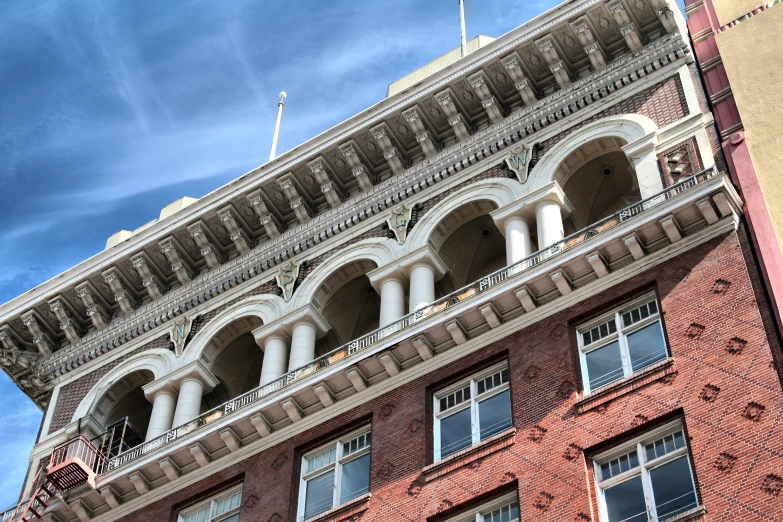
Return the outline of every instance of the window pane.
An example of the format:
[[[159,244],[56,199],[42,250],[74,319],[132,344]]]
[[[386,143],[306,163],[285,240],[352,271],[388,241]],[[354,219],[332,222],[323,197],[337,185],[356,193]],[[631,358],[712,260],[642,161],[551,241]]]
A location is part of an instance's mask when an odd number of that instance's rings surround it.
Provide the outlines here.
[[[641,477],[638,476],[623,482],[604,491],[609,522],[647,522],[648,519]]]
[[[585,354],[591,391],[619,379],[624,376],[622,365],[622,361],[619,343],[615,341],[607,345],[592,351]]]
[[[697,506],[694,488],[686,455],[669,463],[651,470],[650,475],[658,518],[662,520],[674,516]]]
[[[182,522],[201,522],[205,520],[209,515],[210,507],[207,507],[196,513],[183,517],[182,518]]]
[[[440,421],[441,456],[442,458],[457,452],[472,445],[471,424],[471,412],[469,407],[445,418]]]
[[[305,511],[304,516],[305,520],[333,508],[334,469],[324,474],[310,480],[306,484]]]
[[[667,354],[661,326],[659,320],[627,336],[628,347],[632,365],[632,370],[635,372],[643,368],[666,358]]]
[[[236,514],[231,516],[227,518],[222,520],[221,522],[239,522],[239,513]]]
[[[340,502],[342,504],[369,492],[370,466],[370,455],[368,454],[347,463],[342,467],[342,476]]]
[[[479,416],[480,440],[484,440],[494,435],[502,432],[511,427],[510,391],[506,390],[490,398],[479,403]]]

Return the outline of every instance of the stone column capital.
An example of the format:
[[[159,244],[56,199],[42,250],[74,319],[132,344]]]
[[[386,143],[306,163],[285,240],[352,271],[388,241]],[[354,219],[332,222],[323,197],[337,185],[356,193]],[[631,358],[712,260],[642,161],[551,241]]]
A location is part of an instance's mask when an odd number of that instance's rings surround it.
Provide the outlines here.
[[[429,244],[411,252],[387,265],[366,273],[374,289],[379,292],[382,285],[387,279],[395,279],[405,284],[409,283],[411,271],[417,266],[425,265],[431,268],[435,274],[436,281],[441,278],[448,272],[448,268],[432,246]]]
[[[655,151],[659,143],[658,132],[652,132],[622,147],[622,151],[631,159],[637,158],[647,153]]]
[[[177,391],[169,375],[156,380],[143,386],[142,387],[145,397],[149,402],[153,403],[156,397],[161,394],[168,394],[172,396],[176,399],[177,395]]]
[[[491,212],[490,214],[496,226],[505,237],[506,231],[506,227],[508,223],[514,220],[521,220],[525,222],[529,225],[532,223],[534,217],[528,204],[522,200],[517,200],[510,204]]]
[[[169,382],[175,389],[179,389],[184,382],[192,380],[201,384],[206,394],[210,391],[218,384],[218,380],[209,369],[207,369],[201,361],[195,361],[174,372],[167,377]]]
[[[490,215],[501,232],[505,236],[505,227],[508,222],[517,219],[522,219],[530,226],[536,222],[536,211],[542,205],[548,203],[555,203],[560,207],[563,218],[567,217],[573,211],[573,207],[557,181],[553,181],[537,189],[536,189],[506,206],[491,212]]]
[[[538,208],[547,203],[555,203],[560,207],[563,217],[570,215],[574,208],[568,199],[560,185],[557,181],[553,181],[548,184],[534,191],[523,197],[520,201],[524,201],[532,211],[533,216]]]
[[[261,347],[265,345],[267,340],[276,337],[281,339],[288,344],[290,342],[294,328],[299,324],[306,323],[312,326],[316,332],[316,338],[320,337],[326,334],[332,328],[329,324],[315,307],[310,304],[308,304],[268,324],[262,326],[252,331],[257,344]]]

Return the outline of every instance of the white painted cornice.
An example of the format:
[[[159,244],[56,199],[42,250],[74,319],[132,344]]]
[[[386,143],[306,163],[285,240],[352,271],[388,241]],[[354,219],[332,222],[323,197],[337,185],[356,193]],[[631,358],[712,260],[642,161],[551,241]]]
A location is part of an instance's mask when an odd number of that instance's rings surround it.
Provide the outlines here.
[[[355,116],[346,120],[303,144],[208,194],[183,210],[157,223],[113,248],[101,252],[0,307],[0,324],[32,307],[41,299],[53,295],[62,289],[79,283],[88,273],[105,269],[134,252],[158,242],[172,232],[225,205],[276,177],[286,173],[303,161],[311,160],[325,150],[351,138],[357,131],[378,123],[387,116],[417,102],[422,98],[444,88],[455,79],[469,75],[486,62],[500,58],[525,42],[532,41],[543,32],[578,15],[603,0],[576,0],[561,5],[520,26],[452,65],[425,79],[415,86],[384,100]],[[292,234],[287,233],[279,238],[267,242],[264,246],[276,247]],[[575,92],[586,85],[581,79],[565,92]],[[673,33],[667,36],[678,38],[687,46],[687,38],[682,33]],[[537,103],[532,109],[542,107],[544,100],[551,104],[554,94]],[[312,227],[313,222],[294,228],[293,233]],[[609,68],[596,75],[605,76]],[[336,210],[347,207],[345,203]],[[636,54],[645,52],[646,47]]]
[[[592,92],[608,82],[613,82],[655,60],[677,61],[682,55],[673,53],[684,45],[679,35],[667,35],[638,53],[616,61],[599,75],[592,75],[574,84],[574,89],[558,92],[527,111],[519,111],[497,125],[476,133],[467,141],[440,153],[437,157],[416,166],[404,174],[390,179],[375,188],[373,192],[352,198],[341,207],[315,218],[306,226],[295,229],[251,252],[198,278],[189,286],[170,292],[162,299],[138,310],[129,316],[116,321],[107,329],[84,338],[81,345],[57,352],[52,359],[64,363],[68,357],[83,357],[101,343],[130,330],[137,332],[126,340],[142,336],[154,327],[146,327],[145,317],[161,317],[163,323],[174,317],[166,309],[179,303],[196,301],[195,306],[201,306],[202,300],[194,298],[221,278],[245,281],[258,273],[255,269],[266,254],[289,245],[285,259],[297,257],[304,252],[297,244],[321,230],[332,230],[332,238],[336,232],[333,222],[357,222],[358,229],[368,229],[376,224],[371,219],[357,220],[347,215],[364,206],[374,209],[373,200],[397,204],[393,196],[422,200],[424,191],[430,197],[444,186],[447,177],[458,173],[457,180],[464,180],[468,171],[485,169],[503,160],[497,152],[512,136],[519,133],[534,133],[537,141],[567,130],[581,120],[610,106],[676,72],[675,67],[658,67],[643,80],[624,85],[619,95],[608,94],[580,107],[580,118],[566,118],[550,125],[537,127],[536,120],[539,116],[552,113],[569,104],[575,105],[580,99],[575,92]],[[326,250],[325,241],[333,247],[335,243],[326,240],[327,234],[321,232],[324,242],[308,250],[306,257],[310,257],[316,248],[320,251]],[[358,215],[368,216],[379,214],[382,210],[373,211],[363,210]],[[232,284],[223,283],[218,292],[229,291]],[[13,301],[4,307],[6,311],[17,302]],[[272,275],[261,275],[264,280],[270,279]],[[488,161],[479,161],[479,157],[488,157]],[[429,187],[435,183],[435,191]],[[452,178],[447,184],[456,182]]]

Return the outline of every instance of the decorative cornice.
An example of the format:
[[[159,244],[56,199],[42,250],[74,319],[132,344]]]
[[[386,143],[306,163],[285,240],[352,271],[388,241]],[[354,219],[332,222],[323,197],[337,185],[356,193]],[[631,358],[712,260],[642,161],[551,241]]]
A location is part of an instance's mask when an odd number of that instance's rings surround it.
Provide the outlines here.
[[[394,205],[497,153],[508,145],[540,130],[637,81],[641,78],[684,56],[689,51],[679,34],[670,34],[651,44],[643,50],[625,57],[611,64],[604,70],[574,83],[571,88],[554,93],[530,108],[519,111],[500,123],[476,133],[467,140],[441,152],[432,158],[374,187],[372,192],[359,195],[346,201],[346,205],[315,217],[305,226],[298,227],[238,258],[197,278],[188,286],[171,291],[161,299],[142,307],[112,323],[107,329],[84,336],[80,345],[61,350],[39,364],[39,372],[50,377],[62,375],[157,327],[244,282],[365,221],[370,217],[383,214]],[[217,285],[214,280],[223,278]]]
[[[185,212],[179,213],[133,237],[118,248],[102,252],[49,281],[0,308],[0,324],[38,304],[38,295],[54,295],[78,283],[90,274],[105,269],[129,255],[158,241],[196,219],[216,210],[292,169],[301,163],[312,159],[352,137],[359,131],[382,122],[385,118],[448,86],[452,81],[478,71],[483,64],[502,57],[526,42],[531,41],[554,26],[576,16],[603,0],[578,0],[552,10],[513,30],[504,37],[490,44],[460,61],[463,66],[455,70],[449,67],[431,76],[418,88],[399,96],[394,96],[382,101],[353,118],[297,147],[296,151],[282,156],[240,177],[229,185],[217,190],[213,195],[196,202]],[[294,234],[304,231],[301,225],[293,230]],[[334,217],[332,212],[322,214],[325,219]]]

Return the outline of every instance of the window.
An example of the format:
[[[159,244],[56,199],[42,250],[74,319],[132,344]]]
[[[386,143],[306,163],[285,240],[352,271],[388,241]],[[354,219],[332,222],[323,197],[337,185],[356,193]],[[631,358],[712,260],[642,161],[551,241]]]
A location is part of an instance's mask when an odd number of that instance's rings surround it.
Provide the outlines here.
[[[683,430],[680,424],[661,429],[634,442],[624,445],[610,455],[593,460],[602,502],[602,520],[606,522],[635,522],[662,521],[698,507],[698,503]]]
[[[586,392],[593,391],[635,373],[668,357],[657,301],[651,296],[647,296],[627,307],[615,311],[578,329],[578,339],[583,380]]]
[[[434,422],[435,462],[506,430],[512,426],[508,368],[504,363],[437,393],[434,398],[434,408],[435,418]]]
[[[303,459],[299,499],[298,520],[303,521],[346,503],[369,492],[370,466],[370,453],[371,435],[368,427],[347,437],[331,443],[305,455]]]
[[[239,513],[242,496],[242,486],[240,485],[218,495],[209,500],[181,512],[178,517],[178,522],[239,522]]]
[[[490,502],[481,506],[477,509],[471,510],[469,514],[460,515],[447,522],[519,522],[519,508],[516,493],[512,493],[501,498]]]

